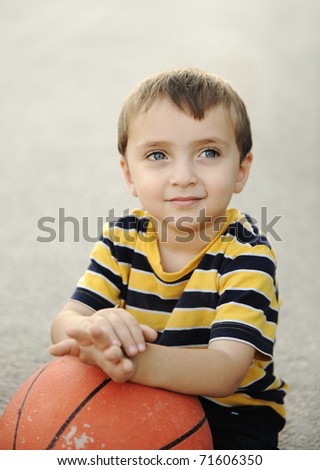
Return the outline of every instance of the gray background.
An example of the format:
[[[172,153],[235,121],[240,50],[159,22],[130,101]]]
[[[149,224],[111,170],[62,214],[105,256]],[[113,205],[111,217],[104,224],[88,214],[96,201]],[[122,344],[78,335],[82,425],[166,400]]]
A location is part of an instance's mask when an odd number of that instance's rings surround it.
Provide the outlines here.
[[[319,2],[315,0],[186,0],[182,1],[124,0],[0,0],[0,174],[1,178],[0,279],[1,336],[0,341],[0,413],[27,377],[48,360],[49,328],[53,317],[66,301],[87,264],[92,244],[84,239],[85,222],[89,221],[90,238],[97,237],[99,224],[113,207],[117,217],[126,209],[136,207],[138,202],[130,197],[120,175],[116,145],[117,116],[123,99],[135,84],[146,76],[168,68],[194,66],[218,73],[230,81],[246,102],[252,121],[255,160],[250,180],[243,194],[236,197],[233,204],[248,212],[262,224],[261,207],[266,207],[268,221],[281,216],[274,229],[281,242],[269,237],[278,254],[280,287],[283,299],[276,353],[277,371],[289,381],[291,389],[287,399],[288,423],[281,436],[281,447],[285,449],[320,449],[319,355],[318,344],[320,321],[317,294],[319,290],[319,217],[317,212],[319,201]],[[45,243],[37,241],[37,236],[48,238],[49,234],[39,229],[38,222],[43,216],[56,218],[48,226],[56,232],[55,241]],[[79,242],[74,241],[74,228],[71,222],[63,222],[61,208],[79,221]]]

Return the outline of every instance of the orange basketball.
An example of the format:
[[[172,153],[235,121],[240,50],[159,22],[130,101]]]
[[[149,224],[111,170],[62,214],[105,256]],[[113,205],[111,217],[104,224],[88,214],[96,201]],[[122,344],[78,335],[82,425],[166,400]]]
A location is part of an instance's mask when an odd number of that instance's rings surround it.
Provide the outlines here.
[[[114,382],[98,367],[86,365],[75,357],[65,356],[50,362],[33,374],[20,388],[12,398],[4,412],[0,422],[0,449],[34,450],[53,449],[57,450],[82,449],[86,450],[171,449],[213,449],[212,438],[207,420],[199,400],[195,397],[131,383],[118,384]]]

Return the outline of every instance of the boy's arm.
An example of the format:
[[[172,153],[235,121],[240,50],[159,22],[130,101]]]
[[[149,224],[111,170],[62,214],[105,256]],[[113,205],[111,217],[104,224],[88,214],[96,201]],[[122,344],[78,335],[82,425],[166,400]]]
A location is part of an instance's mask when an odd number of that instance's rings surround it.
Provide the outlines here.
[[[253,347],[235,340],[217,340],[210,344],[209,349],[194,349],[176,348],[151,344],[147,345],[146,351],[130,359],[132,367],[124,371],[122,362],[128,360],[121,349],[115,346],[105,350],[104,357],[100,365],[115,381],[122,382],[129,380],[133,382],[145,385],[162,388],[176,392],[194,395],[203,395],[219,397],[227,396],[236,391],[250,368],[255,352]]]
[[[250,368],[256,350],[252,346],[233,340],[218,340],[211,343],[208,349],[196,349],[174,348],[148,344],[146,352],[137,355],[136,370],[130,381],[173,391],[194,395],[203,395],[219,397],[227,396],[236,391]]]
[[[145,351],[145,341],[154,341],[158,334],[151,328],[146,325],[139,325],[135,318],[123,309],[117,307],[104,309],[96,311],[89,307],[81,303],[73,301],[69,301],[52,322],[51,331],[51,336],[52,344],[49,348],[49,352],[54,355],[59,356],[69,354],[79,356],[86,362],[86,354],[82,347],[92,346],[90,353],[90,363],[95,363],[94,356],[94,348],[98,353],[98,359],[101,351],[113,345],[124,346],[125,352],[130,356],[137,354],[140,351]],[[72,331],[78,331],[83,338],[79,344],[77,336],[72,337]]]
[[[104,344],[101,351],[99,347],[93,352],[88,340],[91,336],[85,331],[93,325],[90,320],[95,313],[91,308],[70,300],[53,321],[51,332],[51,336],[53,344],[49,349],[50,353],[58,356],[66,354],[82,356],[84,351],[88,351],[86,362],[95,363],[105,370],[115,381],[122,382],[128,379],[136,383],[162,388],[180,393],[195,395],[204,395],[220,397],[232,394],[239,386],[249,369],[256,350],[251,346],[235,340],[217,340],[212,342],[207,349],[194,349],[167,347],[154,344],[146,344],[146,350],[127,359],[119,346],[114,346],[116,359],[110,361],[104,355],[112,354],[112,347],[103,351],[108,345]],[[73,338],[66,332],[70,330],[80,330]],[[94,343],[100,340],[96,337]],[[83,351],[81,355],[80,347]]]
[[[69,301],[57,315],[53,320],[50,332],[52,344],[49,348],[49,352],[54,355],[64,355],[68,354],[75,355],[79,355],[79,347],[77,341],[69,336],[67,333],[68,328],[73,327],[80,327],[84,325],[85,320],[91,316],[95,311],[90,308],[77,302]]]

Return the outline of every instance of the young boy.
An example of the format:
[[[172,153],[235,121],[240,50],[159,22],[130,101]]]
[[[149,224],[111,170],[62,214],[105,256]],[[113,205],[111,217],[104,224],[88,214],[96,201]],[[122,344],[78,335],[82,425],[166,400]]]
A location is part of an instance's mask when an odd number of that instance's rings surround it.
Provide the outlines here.
[[[162,73],[147,79],[138,85],[125,101],[120,115],[118,144],[123,175],[131,193],[139,198],[142,207],[106,227],[100,240],[93,249],[89,268],[81,279],[71,299],[52,322],[50,353],[57,356],[67,354],[76,355],[84,362],[100,366],[117,382],[129,381],[182,393],[199,396],[209,421],[216,449],[276,449],[278,434],[285,424],[284,399],[287,385],[273,374],[273,354],[279,305],[275,255],[266,238],[260,234],[250,218],[237,210],[228,208],[233,193],[239,193],[245,186],[252,162],[250,125],[245,106],[239,96],[226,81],[219,77],[196,69],[181,69]]]

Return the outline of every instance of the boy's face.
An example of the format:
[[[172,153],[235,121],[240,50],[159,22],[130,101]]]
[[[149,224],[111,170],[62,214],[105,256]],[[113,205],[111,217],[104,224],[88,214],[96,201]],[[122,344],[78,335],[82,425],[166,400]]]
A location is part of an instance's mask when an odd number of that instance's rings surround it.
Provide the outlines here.
[[[197,120],[180,110],[168,99],[162,99],[155,102],[147,112],[141,113],[131,121],[129,132],[126,159],[122,158],[121,163],[125,179],[132,194],[138,197],[144,208],[159,222],[170,220],[177,224],[196,226],[204,216],[211,221],[225,215],[227,207],[234,192],[239,192],[243,189],[248,176],[252,158],[250,153],[240,165],[240,154],[235,139],[235,135],[231,120],[221,105],[210,109],[203,120]]]

